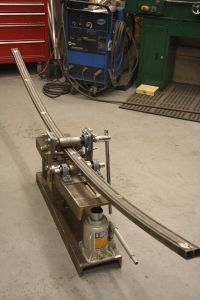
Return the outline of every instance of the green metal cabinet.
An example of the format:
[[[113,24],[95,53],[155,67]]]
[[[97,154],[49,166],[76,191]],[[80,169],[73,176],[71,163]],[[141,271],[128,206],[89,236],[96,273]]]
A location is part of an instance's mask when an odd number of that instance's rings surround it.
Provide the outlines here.
[[[161,84],[161,82],[165,81],[165,77],[167,65],[168,41],[168,31],[166,27],[158,26],[153,27],[147,23],[147,25],[144,21],[143,27],[143,31],[141,44],[140,59],[138,77],[137,82],[138,84],[143,83],[145,84],[156,85],[156,86]]]
[[[147,84],[159,86],[161,89],[165,87],[168,81],[170,80],[174,64],[174,56],[175,47],[173,41],[178,37],[191,38],[200,39],[200,15],[194,15],[192,11],[192,4],[194,1],[187,0],[185,4],[177,0],[126,0],[126,9],[128,12],[137,14],[142,17],[142,24],[141,43],[139,55],[139,67],[137,79],[137,86],[141,84]],[[144,5],[150,8],[146,13],[141,11],[141,9]]]

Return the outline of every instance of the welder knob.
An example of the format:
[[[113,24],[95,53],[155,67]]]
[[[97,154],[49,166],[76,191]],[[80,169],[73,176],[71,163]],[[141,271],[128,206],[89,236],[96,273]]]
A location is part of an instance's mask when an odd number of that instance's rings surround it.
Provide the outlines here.
[[[93,27],[92,22],[86,22],[86,27],[91,29]]]
[[[192,13],[195,15],[200,15],[200,2],[198,3],[194,3],[192,6]]]
[[[140,11],[146,12],[150,11],[150,6],[146,5],[142,5],[140,9],[142,10]]]

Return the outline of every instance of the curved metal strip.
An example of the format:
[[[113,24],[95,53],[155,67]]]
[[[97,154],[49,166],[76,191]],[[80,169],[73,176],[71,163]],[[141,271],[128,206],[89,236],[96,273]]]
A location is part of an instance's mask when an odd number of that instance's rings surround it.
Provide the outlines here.
[[[65,153],[80,170],[90,183],[114,206],[123,214],[130,220],[148,233],[152,236],[177,253],[183,257],[187,259],[196,257],[200,255],[200,248],[197,246],[191,243],[167,228],[154,220],[132,204],[128,200],[123,197],[116,191],[103,179],[92,169],[91,169],[76,151],[72,148],[65,149]],[[59,138],[63,137],[63,135],[59,128],[56,125],[43,104],[33,85],[33,83],[27,70],[20,53],[18,49],[12,49],[12,52],[22,78],[24,83],[31,98],[39,114],[46,126],[48,130],[52,131]]]

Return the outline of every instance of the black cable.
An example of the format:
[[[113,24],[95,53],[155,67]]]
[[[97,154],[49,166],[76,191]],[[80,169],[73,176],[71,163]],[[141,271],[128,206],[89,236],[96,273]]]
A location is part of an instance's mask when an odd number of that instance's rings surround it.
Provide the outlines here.
[[[114,32],[112,42],[111,58],[110,63],[110,68],[109,72],[111,81],[113,86],[116,87],[118,84],[119,79],[121,74],[122,66],[124,55],[124,46],[126,30],[126,24],[124,21],[116,20],[115,23],[114,28]]]
[[[131,82],[135,71],[138,65],[138,52],[135,41],[134,36],[135,27],[134,22],[134,15],[127,15],[125,22],[117,20],[115,23],[111,55],[111,67],[109,71],[111,81],[115,87],[120,86],[120,82],[124,75],[125,75],[124,70],[124,66],[126,65],[126,61],[128,58],[128,74],[128,78],[126,79],[127,85]]]
[[[63,95],[65,95],[71,92],[71,84],[65,81],[66,82],[62,82],[56,81],[58,82],[50,82],[46,83],[43,87],[43,93],[47,96],[54,99],[55,98],[59,97]]]

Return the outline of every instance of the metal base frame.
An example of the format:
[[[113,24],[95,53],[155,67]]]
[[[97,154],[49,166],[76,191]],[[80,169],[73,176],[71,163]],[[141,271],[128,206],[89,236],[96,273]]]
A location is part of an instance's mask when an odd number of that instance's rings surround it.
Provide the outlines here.
[[[36,181],[41,192],[45,200],[51,214],[57,227],[65,245],[68,251],[77,271],[80,277],[82,276],[84,271],[91,269],[96,268],[103,265],[116,265],[121,267],[122,263],[122,258],[120,254],[117,254],[114,258],[110,258],[109,260],[101,262],[101,261],[93,263],[88,263],[82,254],[79,243],[82,239],[82,222],[77,220],[71,211],[69,207],[65,207],[64,209],[59,208],[59,203],[63,203],[63,199],[61,195],[56,191],[51,192],[48,187],[46,181],[41,172],[37,172],[36,175]]]

